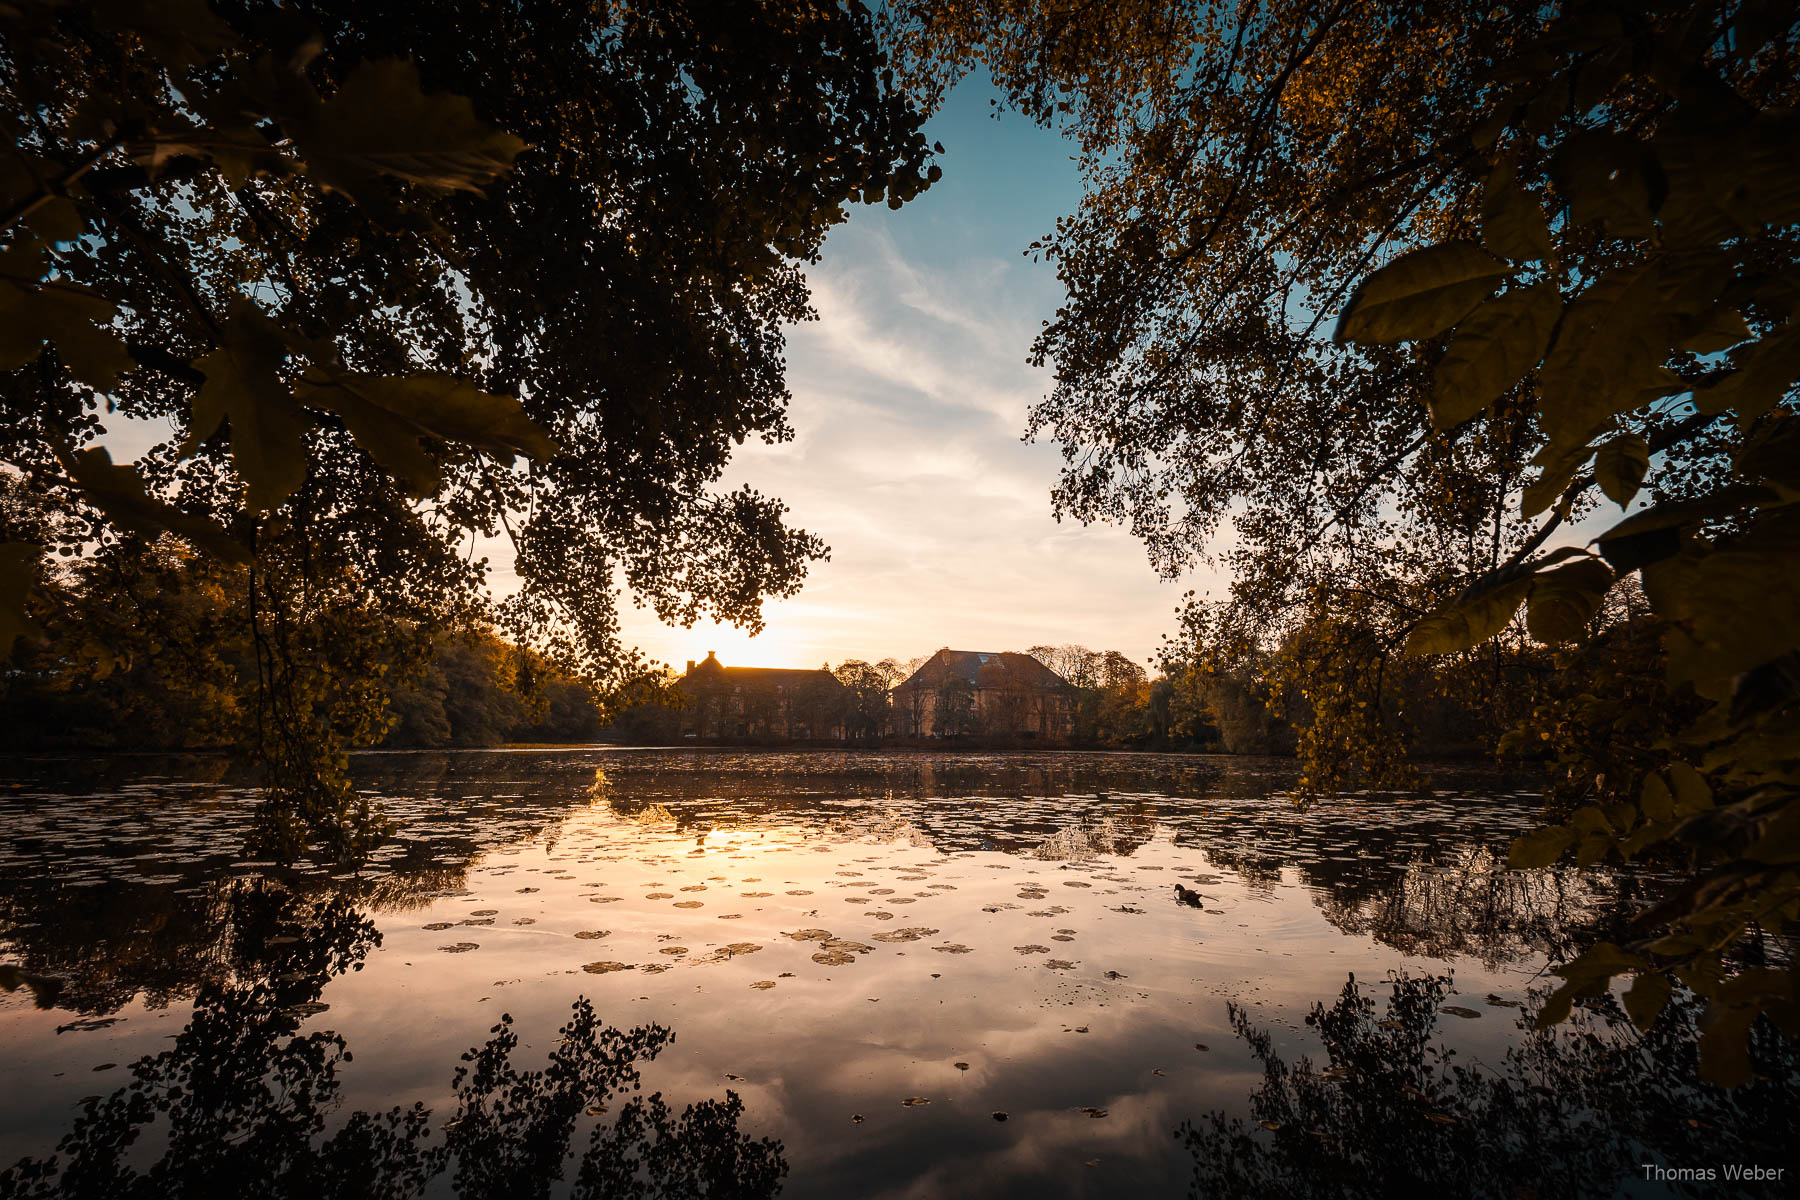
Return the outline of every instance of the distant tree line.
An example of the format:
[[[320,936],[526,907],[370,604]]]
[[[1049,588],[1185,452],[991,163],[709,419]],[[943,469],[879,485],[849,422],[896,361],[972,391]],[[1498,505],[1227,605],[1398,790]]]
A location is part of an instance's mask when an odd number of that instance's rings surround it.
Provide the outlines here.
[[[1402,776],[1410,759],[1497,754],[1554,758],[1568,808],[1596,776],[1641,776],[1649,764],[1627,748],[1663,736],[1685,712],[1649,665],[1663,636],[1639,591],[1619,588],[1594,617],[1594,638],[1576,648],[1550,649],[1517,634],[1446,659],[1401,659],[1383,654],[1367,627],[1338,610],[1303,623],[1278,642],[1263,640],[1220,605],[1190,604],[1151,673],[1121,652],[1072,644],[1031,646],[1027,652],[1071,685],[1069,744],[1081,747],[1303,756],[1309,787],[1328,788]],[[206,749],[232,746],[255,713],[258,655],[250,625],[239,620],[250,589],[247,567],[215,562],[168,538],[136,548],[122,547],[64,563],[48,588],[57,638],[24,648],[0,674],[0,749]],[[675,672],[645,672],[600,704],[587,684],[471,615],[453,631],[386,627],[381,637],[398,649],[320,679],[367,681],[348,699],[325,687],[308,698],[320,711],[341,705],[369,712],[352,744],[412,749],[591,742],[680,743],[683,701]],[[841,730],[852,744],[893,740],[899,728],[894,689],[929,660],[922,656],[825,665],[839,684],[797,697],[794,717],[806,730]],[[980,717],[967,682],[951,677],[934,693],[939,733],[962,744],[1018,743],[1002,710]],[[324,640],[306,650],[327,661],[347,648]],[[1344,675],[1354,673],[1361,702],[1342,703]],[[347,607],[332,617],[339,625],[377,619]],[[1631,739],[1601,735],[1615,726],[1632,730]]]
[[[0,672],[0,750],[182,750],[239,746],[245,723],[255,721],[259,655],[251,627],[238,619],[249,600],[249,569],[199,557],[170,537],[146,546],[105,552],[67,563],[47,585],[56,639],[24,647]],[[432,748],[485,746],[520,742],[572,743],[596,740],[605,719],[588,686],[532,649],[510,642],[472,617],[453,629],[428,631],[394,625],[382,634],[399,648],[356,665],[368,677],[353,699],[371,715],[359,724],[352,745]],[[334,688],[321,688],[307,698],[313,708],[328,711],[345,703]],[[338,623],[378,622],[377,614],[346,609],[333,616]],[[323,641],[305,648],[322,659],[344,653],[344,645]]]

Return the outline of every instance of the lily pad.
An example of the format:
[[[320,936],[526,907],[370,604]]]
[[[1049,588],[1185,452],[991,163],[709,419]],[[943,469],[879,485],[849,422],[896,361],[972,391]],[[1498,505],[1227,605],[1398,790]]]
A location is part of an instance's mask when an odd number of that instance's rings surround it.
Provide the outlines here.
[[[442,952],[449,953],[465,953],[479,948],[479,944],[470,942],[459,942],[451,944],[442,945],[437,948]]]
[[[582,970],[587,973],[600,974],[632,970],[631,964],[611,961],[599,961],[582,965]]]
[[[583,930],[575,932],[574,936],[579,939],[588,940],[597,940],[606,938],[610,935],[610,931],[606,930]]]

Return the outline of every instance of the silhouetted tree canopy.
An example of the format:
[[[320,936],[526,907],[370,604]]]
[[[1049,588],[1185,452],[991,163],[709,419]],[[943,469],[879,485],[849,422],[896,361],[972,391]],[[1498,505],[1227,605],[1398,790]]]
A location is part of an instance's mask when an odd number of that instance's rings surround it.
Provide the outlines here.
[[[1685,883],[1643,914],[1627,946],[1601,942],[1556,970],[1565,982],[1543,1014],[1552,1023],[1619,974],[1634,976],[1627,1009],[1648,1027],[1680,981],[1708,1000],[1705,1069],[1718,1082],[1747,1079],[1744,1034],[1761,1011],[1800,1032],[1800,976],[1788,965],[1735,969],[1727,949],[1771,930],[1790,940],[1800,918],[1794,839],[1800,817],[1800,432],[1795,385],[1800,376],[1800,127],[1794,6],[1772,2],[1567,0],[1551,5],[1384,4],[1369,0],[1212,6],[1142,2],[1075,8],[1033,0],[991,5],[898,0],[887,21],[909,80],[928,99],[978,64],[1025,114],[1074,138],[1088,184],[1080,209],[1030,248],[1054,260],[1069,296],[1030,351],[1057,379],[1029,423],[1065,452],[1056,512],[1129,525],[1168,575],[1214,556],[1232,571],[1231,602],[1256,641],[1287,656],[1271,697],[1299,701],[1309,789],[1411,780],[1401,714],[1383,700],[1392,657],[1463,656],[1505,670],[1494,642],[1592,643],[1608,596],[1634,574],[1660,623],[1660,669],[1687,720],[1579,784],[1586,804],[1514,846],[1515,866],[1657,855],[1691,864]],[[1649,727],[1628,707],[1567,725],[1549,721],[1573,695],[1533,712],[1537,735],[1628,739]],[[1589,515],[1602,531],[1586,547],[1570,527]]]
[[[40,630],[56,583],[47,555],[116,554],[119,541],[173,532],[207,555],[250,567],[247,606],[261,688],[244,738],[272,770],[270,848],[287,855],[315,838],[344,853],[366,843],[376,824],[343,787],[334,747],[368,732],[378,675],[410,669],[425,635],[491,607],[480,537],[511,536],[520,587],[497,608],[511,629],[605,689],[634,677],[643,664],[618,638],[618,602],[627,591],[672,623],[708,615],[757,627],[762,596],[792,593],[822,543],[787,525],[778,500],[716,486],[734,443],[787,438],[782,326],[811,316],[802,270],[850,202],[908,201],[935,177],[916,110],[886,75],[867,11],[855,0],[743,4],[499,2],[379,3],[94,0],[10,5],[0,15],[0,102],[9,146],[0,155],[0,460],[13,483],[0,514],[0,652]],[[114,464],[98,438],[111,413],[173,433],[134,464]]]

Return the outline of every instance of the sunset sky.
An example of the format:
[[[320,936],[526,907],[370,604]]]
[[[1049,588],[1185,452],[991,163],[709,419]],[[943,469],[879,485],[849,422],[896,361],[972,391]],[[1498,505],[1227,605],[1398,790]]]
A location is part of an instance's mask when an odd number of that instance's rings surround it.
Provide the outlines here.
[[[1072,641],[1147,661],[1187,587],[1207,588],[1210,578],[1159,583],[1137,542],[1122,530],[1054,521],[1048,496],[1061,460],[1054,445],[1022,443],[1027,408],[1049,389],[1050,375],[1025,364],[1029,343],[1063,297],[1053,269],[1020,253],[1079,202],[1079,180],[1066,142],[1014,115],[991,119],[986,89],[965,83],[926,132],[946,147],[943,179],[900,211],[861,205],[832,234],[810,279],[819,320],[789,331],[792,443],[740,447],[726,483],[750,483],[790,505],[792,522],[826,539],[832,559],[815,565],[801,594],[766,606],[767,628],[755,639],[731,626],[665,627],[643,610],[625,613],[625,632],[651,656],[680,667],[714,649],[728,665],[794,666],[927,654],[940,647],[996,651]]]
[[[1157,580],[1138,543],[1123,530],[1054,521],[1049,496],[1061,460],[1055,445],[1023,443],[1027,409],[1050,387],[1050,374],[1025,363],[1030,342],[1064,295],[1051,266],[1026,258],[1023,249],[1078,204],[1081,185],[1066,142],[1013,114],[992,118],[987,85],[970,81],[957,90],[926,132],[945,146],[943,179],[900,211],[861,204],[834,230],[809,278],[819,319],[788,330],[791,442],[771,447],[755,441],[739,447],[722,486],[750,485],[789,504],[792,523],[825,539],[831,560],[816,563],[798,596],[765,604],[766,628],[755,638],[735,626],[668,627],[626,602],[624,636],[653,659],[679,668],[711,651],[731,665],[802,666],[929,654],[941,646],[992,652],[1074,642],[1148,663],[1185,589],[1214,590],[1210,574],[1170,583]],[[113,416],[106,441],[121,462],[172,436],[168,424]],[[514,587],[510,544],[499,538],[477,546],[495,566],[492,585],[502,595]]]

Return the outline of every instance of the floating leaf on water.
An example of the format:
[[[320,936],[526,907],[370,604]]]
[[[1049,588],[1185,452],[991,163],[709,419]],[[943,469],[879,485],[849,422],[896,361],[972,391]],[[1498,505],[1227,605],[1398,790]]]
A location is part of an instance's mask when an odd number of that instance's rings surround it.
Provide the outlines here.
[[[960,1061],[952,1064],[957,1070],[966,1071],[970,1069],[970,1063]]]
[[[822,965],[844,965],[855,961],[854,955],[840,949],[826,949],[811,955],[813,961]]]
[[[998,1122],[1005,1122],[1008,1118],[1008,1114],[1003,1111],[995,1111],[991,1113],[992,1119]]]
[[[913,1107],[925,1105],[930,1103],[929,1097],[910,1097],[905,1099],[901,1102],[903,1107]]]
[[[1014,946],[1015,952],[1024,955],[1043,953],[1048,954],[1049,948],[1041,945],[1033,944]]]
[[[1280,1124],[1275,1122],[1264,1120],[1259,1123],[1262,1127],[1270,1131],[1277,1131],[1283,1127]]]
[[[470,914],[473,917],[497,916],[499,910],[495,909],[482,909],[480,910],[472,910]]]
[[[1052,936],[1052,939],[1060,942],[1070,942],[1076,939],[1072,935],[1064,934],[1057,934]]]
[[[492,917],[482,918],[472,917],[461,920],[458,924],[462,926],[470,926],[485,927],[494,925],[495,921]]]
[[[633,968],[628,964],[611,961],[601,961],[584,964],[582,970],[587,973],[598,974],[626,971]]]
[[[851,1114],[850,1119],[851,1123],[856,1124],[864,1123],[865,1117],[861,1114]]]
[[[1057,970],[1072,970],[1076,966],[1075,962],[1057,959],[1046,959],[1043,965],[1048,969]]]
[[[704,906],[702,901],[689,900],[691,901],[678,901],[673,906],[678,908],[687,909],[696,909]]]
[[[455,922],[434,922],[424,925],[422,928],[429,931],[439,931],[455,927]]]
[[[910,942],[935,935],[940,931],[934,928],[920,927],[906,927],[872,935],[873,940],[887,943]]]
[[[828,941],[834,936],[829,930],[810,928],[784,933],[784,935],[794,940],[805,941],[811,940],[818,941]]]
[[[740,1082],[744,1081],[744,1077],[731,1073],[725,1073],[725,1079],[729,1081]]]
[[[1195,1043],[1195,1048],[1197,1051],[1206,1052],[1210,1049],[1206,1044]]]
[[[1455,1005],[1441,1005],[1438,1011],[1444,1014],[1451,1015],[1468,1019],[1479,1018],[1482,1014],[1478,1011],[1467,1007]]]
[[[754,989],[759,990],[765,990],[770,989],[776,986],[776,982],[772,980],[753,981],[749,986]]]
[[[621,897],[609,896],[594,896],[589,898],[591,903],[601,904],[617,902]]]
[[[1109,980],[1120,980],[1128,978],[1128,976],[1115,970],[1109,970],[1104,973],[1104,977]]]
[[[462,953],[479,949],[479,944],[468,942],[459,942],[452,944],[443,945],[437,948],[444,953]]]
[[[536,923],[536,919],[529,917],[520,917],[513,919],[511,923],[515,925],[531,925]]]
[[[659,949],[659,953],[666,955],[684,955],[689,953],[689,948],[682,946],[668,946]]]
[[[287,1007],[284,1011],[290,1015],[303,1018],[327,1011],[330,1007],[329,1003],[315,1002],[304,1002]]]
[[[1090,888],[1091,884],[1085,881],[1069,880],[1064,880],[1062,886],[1078,888]]]
[[[585,930],[577,931],[574,935],[577,939],[592,940],[597,940],[606,938],[610,935],[610,931],[604,930]]]
[[[725,961],[735,957],[760,951],[763,947],[759,944],[746,942],[737,942],[719,948],[704,957],[701,961]]]
[[[1104,1118],[1108,1116],[1108,1110],[1104,1108],[1089,1106],[1082,1106],[1077,1110],[1084,1113],[1092,1119]]]
[[[592,1105],[585,1108],[586,1115],[602,1115],[608,1112],[607,1106],[603,1105]],[[451,1128],[448,1124],[444,1128]]]
[[[651,900],[657,900],[672,899],[674,894],[665,892],[653,892],[646,895],[644,899]]]
[[[931,947],[938,952],[953,954],[966,954],[972,952],[972,948],[961,944],[953,943]]]
[[[529,894],[538,892],[540,889],[536,887],[528,887],[530,886],[517,889],[517,894]]]
[[[792,896],[804,896],[813,894],[811,890],[805,889],[788,890],[785,894]]]

